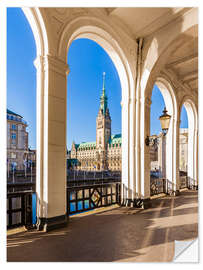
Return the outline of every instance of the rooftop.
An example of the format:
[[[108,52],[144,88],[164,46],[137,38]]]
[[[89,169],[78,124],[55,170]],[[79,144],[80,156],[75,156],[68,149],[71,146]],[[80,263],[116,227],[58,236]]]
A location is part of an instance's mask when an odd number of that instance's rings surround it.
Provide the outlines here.
[[[122,134],[116,134],[111,136],[110,144],[117,144],[115,143],[119,144],[117,143],[121,144],[122,142]]]
[[[114,134],[116,135],[112,135],[110,140],[109,144],[121,144],[122,142],[122,135],[120,134]],[[79,144],[75,144],[75,146],[78,150],[79,147],[80,149],[83,148],[90,147],[94,147],[96,146],[96,142],[95,141],[93,142],[83,142]]]
[[[7,114],[9,114],[23,118],[21,115],[17,114],[14,112],[8,109],[7,110]]]

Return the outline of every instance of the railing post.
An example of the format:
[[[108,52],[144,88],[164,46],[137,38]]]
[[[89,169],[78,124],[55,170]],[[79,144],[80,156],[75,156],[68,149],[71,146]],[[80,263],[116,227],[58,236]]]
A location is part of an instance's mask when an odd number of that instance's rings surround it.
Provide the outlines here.
[[[14,166],[13,169],[13,184],[15,182],[14,175]]]
[[[119,203],[119,184],[116,184],[116,203]]]
[[[187,188],[190,189],[190,177],[188,175],[187,182]]]
[[[165,187],[164,192],[166,194],[168,194],[167,179],[164,178],[163,180],[164,182],[164,189]]]
[[[22,194],[21,201],[22,206],[22,210],[21,215],[22,213],[22,220],[21,218],[22,225],[25,225],[25,215],[26,211],[25,202],[25,194]]]
[[[8,206],[9,210],[8,208],[9,212],[9,224],[12,225],[12,210],[11,212],[12,208],[12,198],[8,198],[9,201]]]
[[[31,184],[32,182],[32,162],[31,164]]]
[[[66,205],[67,209],[67,213],[68,217],[70,213],[70,202],[69,204],[70,198],[69,197],[70,195],[68,189],[69,188],[66,188],[67,200],[67,207]]]
[[[8,161],[7,167],[7,171],[8,175],[7,176],[9,180],[9,163]]]

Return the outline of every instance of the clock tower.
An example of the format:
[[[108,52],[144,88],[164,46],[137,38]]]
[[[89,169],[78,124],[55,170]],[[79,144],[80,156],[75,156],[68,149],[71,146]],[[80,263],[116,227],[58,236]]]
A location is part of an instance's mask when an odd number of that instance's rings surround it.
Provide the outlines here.
[[[108,107],[107,98],[105,91],[105,71],[103,74],[103,85],[102,94],[100,98],[100,106],[98,114],[96,121],[96,138],[97,158],[97,170],[106,170],[108,169],[107,160],[107,149],[111,136],[111,119]]]

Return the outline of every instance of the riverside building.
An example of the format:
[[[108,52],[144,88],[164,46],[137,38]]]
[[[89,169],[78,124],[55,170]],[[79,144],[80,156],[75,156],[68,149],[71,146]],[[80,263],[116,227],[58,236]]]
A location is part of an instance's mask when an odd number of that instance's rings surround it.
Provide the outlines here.
[[[14,168],[18,170],[23,170],[25,166],[29,166],[26,162],[31,159],[34,165],[35,162],[35,157],[36,155],[35,150],[30,150],[28,147],[28,133],[26,130],[27,126],[28,126],[26,121],[24,120],[22,116],[12,111],[7,109],[7,166],[8,170],[10,170]]]

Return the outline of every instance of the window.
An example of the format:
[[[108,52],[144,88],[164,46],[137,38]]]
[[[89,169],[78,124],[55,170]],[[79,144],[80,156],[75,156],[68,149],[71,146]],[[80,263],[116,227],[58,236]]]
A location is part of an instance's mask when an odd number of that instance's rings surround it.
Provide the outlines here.
[[[15,159],[16,158],[16,154],[15,153],[11,153],[11,159]]]
[[[16,139],[16,133],[11,133],[11,137],[12,139]]]
[[[12,129],[15,130],[16,130],[16,125],[14,124],[12,124]]]
[[[16,133],[11,133],[11,144],[15,145],[16,143]]]

